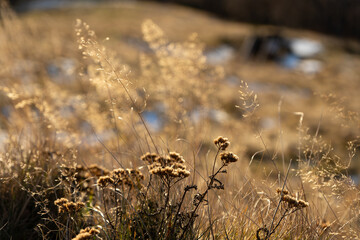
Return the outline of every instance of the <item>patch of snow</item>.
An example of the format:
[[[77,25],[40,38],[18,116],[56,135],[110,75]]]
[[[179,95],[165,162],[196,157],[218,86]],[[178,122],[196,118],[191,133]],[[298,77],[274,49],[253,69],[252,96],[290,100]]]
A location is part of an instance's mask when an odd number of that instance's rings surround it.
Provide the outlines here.
[[[233,58],[235,54],[235,49],[228,45],[224,44],[216,48],[206,52],[205,54],[208,64],[213,65],[225,64],[227,62]]]
[[[312,57],[322,52],[324,48],[322,44],[321,43],[317,41],[304,38],[298,38],[296,39],[292,39],[290,42],[290,48],[293,53],[299,57],[303,58],[307,58]]]
[[[223,122],[227,120],[229,116],[228,115],[225,111],[217,109],[198,108],[194,110],[193,110],[190,115],[190,119],[196,124],[199,123],[206,118],[218,123],[219,123]]]

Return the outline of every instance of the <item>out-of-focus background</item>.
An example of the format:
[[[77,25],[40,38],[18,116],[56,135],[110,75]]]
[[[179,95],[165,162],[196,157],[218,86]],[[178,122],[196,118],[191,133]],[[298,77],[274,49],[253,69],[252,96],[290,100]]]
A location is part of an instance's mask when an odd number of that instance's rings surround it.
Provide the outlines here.
[[[93,28],[100,39],[110,38],[107,44],[121,56],[123,62],[130,65],[135,75],[139,72],[139,53],[149,53],[148,46],[142,41],[141,24],[145,19],[151,19],[161,27],[171,41],[184,41],[190,33],[197,32],[199,38],[205,45],[204,53],[208,64],[214,66],[222,66],[225,70],[224,84],[231,88],[237,88],[243,79],[257,95],[261,106],[257,125],[270,140],[268,148],[277,149],[275,138],[278,132],[278,105],[281,100],[284,117],[282,127],[287,135],[286,148],[288,152],[297,153],[298,136],[297,127],[298,116],[293,112],[304,112],[304,122],[310,134],[321,133],[322,137],[328,138],[332,146],[337,146],[336,150],[339,155],[346,156],[346,142],[357,138],[359,124],[354,116],[359,109],[360,98],[358,92],[360,88],[360,45],[358,40],[360,29],[359,20],[360,3],[354,0],[344,1],[318,0],[292,2],[279,0],[275,1],[266,0],[258,1],[243,0],[239,1],[186,0],[172,1],[94,1],[41,0],[27,1],[15,0],[10,2],[21,18],[28,20],[34,24],[42,35],[39,40],[44,46],[53,32],[60,39],[58,53],[47,54],[47,69],[49,75],[61,82],[71,81],[73,72],[78,66],[73,47],[73,27],[76,18],[81,18]],[[213,115],[219,118],[236,117],[239,113],[233,107],[239,103],[237,97],[226,96],[220,109],[213,110]],[[250,143],[244,143],[248,148],[248,157],[260,149]],[[358,161],[352,161],[351,167],[355,179],[360,166]],[[150,117],[156,126],[160,125],[156,113],[150,113]]]

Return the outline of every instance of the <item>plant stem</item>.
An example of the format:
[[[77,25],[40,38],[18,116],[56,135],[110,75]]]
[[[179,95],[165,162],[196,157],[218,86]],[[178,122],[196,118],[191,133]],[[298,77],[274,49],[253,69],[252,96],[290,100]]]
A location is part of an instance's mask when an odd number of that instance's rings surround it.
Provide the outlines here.
[[[186,194],[189,190],[185,189],[184,193],[183,194],[182,198],[179,204],[177,211],[175,215],[175,219],[174,220],[173,225],[170,231],[170,236],[172,235],[175,228],[177,219],[181,209],[181,207],[184,201]]]
[[[165,219],[167,219],[166,215],[169,202],[170,195],[171,179],[168,177],[167,176],[164,182],[167,188],[166,191],[166,195],[165,204],[163,210],[164,208],[164,217],[163,215],[162,220],[160,224],[158,232],[162,232],[162,228],[165,221]]]
[[[198,203],[197,203],[195,208],[192,212],[191,216],[186,226],[185,227],[181,236],[179,239],[183,239],[185,233],[187,229],[190,225],[194,218],[197,210],[207,194],[212,187],[214,182],[215,177],[225,166],[224,162],[223,165],[218,169],[216,173],[210,176],[210,182],[207,186],[207,188],[201,196]]]

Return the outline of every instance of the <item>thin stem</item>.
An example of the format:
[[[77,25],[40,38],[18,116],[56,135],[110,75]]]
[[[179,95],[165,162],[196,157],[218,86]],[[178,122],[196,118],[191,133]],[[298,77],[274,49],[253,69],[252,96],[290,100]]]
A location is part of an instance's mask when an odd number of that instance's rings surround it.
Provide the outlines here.
[[[271,232],[269,233],[268,238],[270,238],[270,237],[274,232],[275,234],[275,231],[278,227],[282,221],[285,217],[291,215],[293,213],[294,213],[300,209],[301,208],[297,208],[292,211],[288,213],[289,209],[286,209],[282,216],[281,217],[277,224]]]
[[[117,126],[115,111],[115,104],[113,102],[112,95],[108,85],[106,84],[107,89],[109,97],[110,103],[111,108],[110,111],[114,120],[114,127],[116,131],[117,139],[117,143],[118,151],[120,151],[120,143],[119,139],[120,135],[119,134],[119,130]]]
[[[115,228],[117,227],[118,219],[118,204],[117,206],[118,202],[116,190],[117,184],[114,184],[115,192],[114,191],[115,205]],[[115,240],[115,236],[114,235],[114,240]]]
[[[272,156],[271,155],[263,138],[259,130],[260,129],[256,129],[258,135],[261,141],[265,148],[266,153],[268,154],[277,172],[280,173],[280,171],[276,164],[275,160],[274,162],[274,157]]]
[[[70,216],[69,212],[68,214],[66,224],[66,233],[67,239],[70,239],[69,222]]]
[[[279,128],[279,132],[281,148],[281,158],[282,156],[283,170],[285,174],[285,162],[284,149],[283,134],[282,127],[281,116],[281,112],[282,98],[281,98],[278,104],[278,114]]]
[[[170,236],[172,235],[176,225],[177,219],[181,209],[183,203],[187,192],[190,190],[186,189],[185,189],[182,197],[178,207],[177,211],[175,215],[175,217],[172,228],[170,231]]]
[[[279,209],[280,205],[282,201],[283,192],[286,184],[287,179],[289,174],[292,161],[292,159],[290,159],[290,161],[287,171],[284,181],[281,192],[281,196],[276,209],[273,217],[272,220],[269,231],[272,232],[273,225],[275,220],[276,215]],[[269,237],[265,238],[268,239],[268,238]]]
[[[111,68],[116,77],[116,79],[121,85],[125,91],[131,102],[134,107],[136,107],[136,105],[135,101],[131,95],[127,88],[118,74],[114,67],[106,57],[105,56],[105,60]],[[149,130],[147,125],[144,120],[140,112],[136,111],[147,133],[150,138],[153,145],[157,153],[159,154],[159,152],[156,145],[154,140]]]
[[[107,220],[109,223],[115,234],[115,230],[116,231],[114,226],[113,225],[109,216],[108,213],[106,202],[104,191],[104,187],[102,190],[103,194],[102,195],[104,207],[105,213]]]
[[[320,191],[326,202],[331,211],[335,217],[338,222],[339,222],[339,220],[336,214],[330,205],[325,195],[322,191]]]
[[[162,229],[164,222],[167,218],[167,216],[166,215],[169,202],[170,195],[171,181],[168,177],[167,177],[164,182],[167,188],[166,191],[166,195],[165,204],[163,210],[164,208],[164,215],[160,224],[158,232],[160,233]]]
[[[216,164],[216,160],[221,149],[219,148],[221,147],[219,147],[215,156],[212,170],[212,175],[214,175],[215,165]]]
[[[212,228],[213,223],[211,219],[210,204],[207,204],[208,215],[209,221],[209,227],[211,235],[213,240],[215,240],[213,229],[213,226]],[[209,195],[207,195],[207,198],[206,200],[208,203],[209,199]]]
[[[203,194],[201,194],[201,196],[195,208],[192,212],[191,216],[187,224],[184,228],[183,232],[180,238],[181,239],[183,239],[185,233],[188,228],[193,220],[195,216],[196,212],[200,205],[203,201],[209,191],[212,187],[214,182],[215,177],[225,166],[224,162],[223,165],[219,168],[215,174],[211,175],[210,179],[210,183],[207,186],[207,188]]]

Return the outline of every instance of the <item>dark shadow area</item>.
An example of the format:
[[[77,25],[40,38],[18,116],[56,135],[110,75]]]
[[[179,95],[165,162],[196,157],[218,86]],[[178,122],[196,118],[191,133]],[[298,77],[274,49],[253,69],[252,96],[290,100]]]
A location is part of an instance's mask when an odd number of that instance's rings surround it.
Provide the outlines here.
[[[307,29],[342,37],[360,38],[360,4],[360,0],[300,0],[296,1],[280,0],[207,0],[158,0],[157,2],[180,4],[193,7],[214,13],[219,16],[228,19],[256,24],[268,24],[278,26],[284,26],[294,28]],[[34,2],[38,6],[56,6],[61,4],[75,2],[66,0],[31,0],[27,1],[21,0],[9,0],[9,2],[16,10],[21,11],[28,10],[27,6]],[[123,1],[125,0],[76,0],[76,2],[110,2]]]
[[[360,1],[356,0],[345,0],[341,1],[335,0],[301,0],[296,1],[280,0],[221,0],[158,0],[161,2],[169,2],[181,4],[198,8],[214,13],[224,18],[257,24],[266,24],[296,28],[308,29],[342,37],[347,37],[360,38],[360,6]]]

